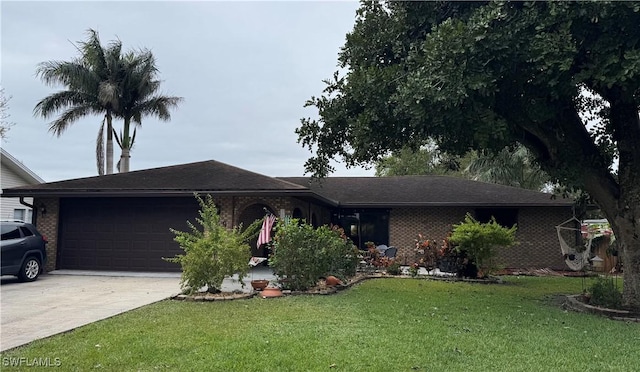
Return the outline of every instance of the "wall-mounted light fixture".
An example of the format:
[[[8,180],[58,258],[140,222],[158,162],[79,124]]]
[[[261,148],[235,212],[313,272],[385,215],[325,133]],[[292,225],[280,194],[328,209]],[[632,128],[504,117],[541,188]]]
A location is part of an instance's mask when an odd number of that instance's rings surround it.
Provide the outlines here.
[[[46,205],[43,203],[42,202],[38,208],[42,216],[46,215],[47,211],[46,209]]]

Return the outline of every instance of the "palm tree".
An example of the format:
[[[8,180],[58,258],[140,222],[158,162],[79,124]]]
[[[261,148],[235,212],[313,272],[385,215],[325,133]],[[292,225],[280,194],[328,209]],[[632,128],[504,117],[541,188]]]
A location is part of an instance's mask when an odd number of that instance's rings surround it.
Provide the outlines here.
[[[474,180],[482,181],[529,189],[541,191],[548,187],[551,178],[533,162],[531,153],[523,146],[519,144],[514,147],[507,147],[495,154],[486,152],[479,153],[477,157],[473,159],[465,171]]]
[[[171,117],[169,110],[176,107],[182,101],[182,97],[171,97],[158,94],[160,82],[157,78],[158,72],[153,54],[147,50],[142,50],[139,54],[129,53],[123,57],[124,75],[121,82],[119,108],[117,116],[124,120],[123,130],[116,139],[122,151],[119,167],[119,172],[128,172],[130,167],[130,153],[135,141],[137,127],[133,127],[133,135],[130,134],[132,121],[135,126],[141,126],[143,116],[154,116],[163,121],[169,121]]]
[[[58,118],[50,123],[49,130],[59,137],[72,123],[87,115],[105,115],[98,133],[96,149],[96,155],[98,171],[100,175],[104,174],[103,132],[105,123],[107,132],[106,155],[106,174],[113,173],[113,136],[112,119],[115,112],[119,111],[119,86],[118,81],[122,75],[121,51],[122,45],[119,40],[110,42],[106,49],[101,45],[97,31],[88,29],[89,36],[87,42],[80,42],[77,48],[80,53],[79,57],[71,61],[49,61],[38,64],[37,75],[48,85],[64,85],[67,89],[52,94],[39,101],[34,109],[34,114],[48,119],[59,111],[64,110]]]

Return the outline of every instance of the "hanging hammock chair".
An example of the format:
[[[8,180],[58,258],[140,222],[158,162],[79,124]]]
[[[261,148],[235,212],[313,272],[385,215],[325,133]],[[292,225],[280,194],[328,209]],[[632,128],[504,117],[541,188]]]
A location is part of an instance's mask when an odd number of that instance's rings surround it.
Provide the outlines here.
[[[569,244],[562,236],[562,231],[571,231],[575,233],[582,233],[581,229],[576,227],[564,226],[568,224],[577,222],[580,226],[581,222],[575,216],[557,226],[556,227],[557,233],[563,256],[568,267],[573,270],[578,271],[583,269],[589,263],[591,252],[591,247],[593,239],[593,234],[589,234],[585,237],[583,245],[574,246]]]

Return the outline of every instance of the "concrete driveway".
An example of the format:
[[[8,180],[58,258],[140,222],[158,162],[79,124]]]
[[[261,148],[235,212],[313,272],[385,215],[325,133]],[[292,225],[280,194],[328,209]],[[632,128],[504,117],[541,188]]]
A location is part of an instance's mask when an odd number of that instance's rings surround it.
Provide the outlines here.
[[[20,283],[15,278],[2,276],[0,288],[1,319],[0,328],[0,352],[43,338],[63,332],[149,304],[165,299],[180,292],[180,274],[159,274],[103,273],[54,271],[48,274],[43,274],[37,281],[29,283]]]

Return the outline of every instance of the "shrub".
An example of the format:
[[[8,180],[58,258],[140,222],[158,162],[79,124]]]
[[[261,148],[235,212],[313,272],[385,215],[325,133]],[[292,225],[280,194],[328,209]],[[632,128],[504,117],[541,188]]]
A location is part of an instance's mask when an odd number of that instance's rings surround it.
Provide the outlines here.
[[[401,268],[400,263],[395,260],[393,260],[391,264],[387,267],[387,273],[391,275],[400,275],[401,271]]]
[[[358,260],[357,255],[357,249],[340,229],[323,226],[316,229],[300,220],[294,219],[287,222],[278,221],[274,242],[274,250],[268,262],[277,276],[285,279],[284,284],[286,288],[296,290],[305,290],[315,285],[320,278],[332,275],[344,279],[355,274]]]
[[[186,253],[164,259],[170,262],[178,263],[182,266],[181,287],[185,293],[191,294],[205,287],[211,292],[218,292],[225,277],[238,274],[240,280],[247,275],[249,267],[248,262],[250,258],[250,247],[247,242],[256,236],[262,221],[257,220],[241,233],[241,227],[235,227],[228,229],[222,225],[212,196],[208,194],[204,200],[196,194],[195,196],[200,206],[199,217],[195,220],[202,226],[202,230],[197,229],[190,221],[186,221],[191,231],[186,232],[170,229],[175,235],[174,239]]]
[[[515,244],[515,238],[516,226],[509,228],[503,227],[497,223],[493,217],[489,223],[481,223],[474,219],[471,215],[467,214],[463,222],[454,226],[453,231],[449,239],[451,243],[455,244],[456,250],[460,253],[465,253],[468,259],[476,263],[478,267],[486,269],[486,263],[495,256],[497,247],[509,247]]]
[[[599,276],[591,287],[589,291],[591,295],[590,300],[590,304],[603,307],[615,309],[622,307],[622,295],[615,285],[613,279],[606,279]]]

